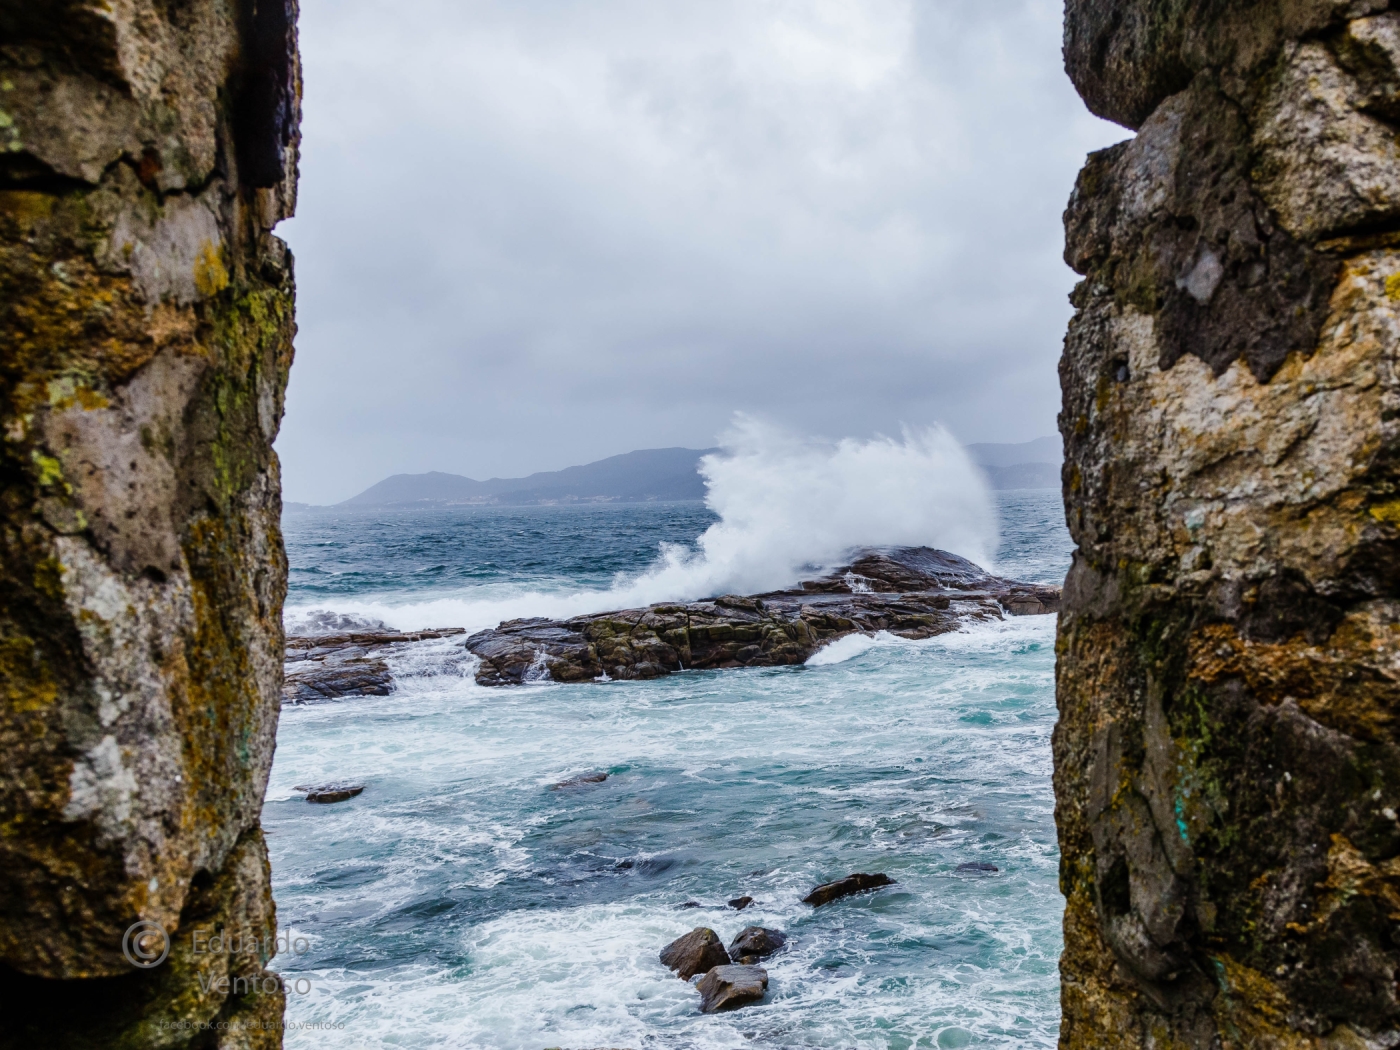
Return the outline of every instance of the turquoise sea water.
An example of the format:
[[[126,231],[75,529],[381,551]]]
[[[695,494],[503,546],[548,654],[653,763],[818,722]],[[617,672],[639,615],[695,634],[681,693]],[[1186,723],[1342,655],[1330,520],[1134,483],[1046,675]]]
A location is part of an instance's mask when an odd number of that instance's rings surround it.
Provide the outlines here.
[[[1060,934],[1049,739],[1053,723],[1053,618],[1018,618],[926,641],[846,640],[803,667],[687,673],[652,682],[486,689],[474,685],[471,659],[450,642],[428,644],[396,659],[397,693],[284,710],[265,818],[281,925],[307,937],[308,953],[274,960],[290,985],[288,1020],[340,1026],[288,1034],[289,1047],[867,1047],[1054,1046],[1057,1031]],[[641,572],[663,543],[691,543],[714,519],[700,504],[678,504],[289,515],[284,523],[292,569],[289,621],[315,608],[380,615],[397,627],[449,626],[444,614],[486,620],[557,593],[607,589],[616,574]],[[710,925],[727,941],[749,923],[784,929],[790,946],[769,962],[770,992],[761,1004],[728,1014],[699,1015],[697,993],[659,965],[659,948],[696,925]],[[1002,493],[998,571],[1037,581],[1059,581],[1069,560],[1057,493]],[[886,871],[897,886],[814,910],[798,901],[815,884],[856,871]],[[368,784],[363,796],[336,806],[308,806],[293,785],[349,778]],[[558,790],[552,784],[591,770],[609,772],[607,782]],[[969,861],[996,864],[995,875],[958,872]],[[723,902],[744,893],[758,902],[739,914]]]

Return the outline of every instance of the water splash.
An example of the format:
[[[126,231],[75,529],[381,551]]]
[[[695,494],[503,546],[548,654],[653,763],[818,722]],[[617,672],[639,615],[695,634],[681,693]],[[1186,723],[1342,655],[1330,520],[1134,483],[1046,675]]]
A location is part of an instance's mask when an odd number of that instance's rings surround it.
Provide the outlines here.
[[[720,518],[700,536],[694,548],[664,543],[654,564],[639,575],[617,578],[610,589],[559,593],[527,592],[504,598],[444,598],[406,605],[357,602],[345,611],[382,620],[399,629],[452,625],[487,628],[512,617],[538,616],[556,618],[667,601],[693,600],[728,593],[752,594],[780,588],[840,564],[853,547],[921,544],[951,551],[987,567],[997,543],[997,517],[985,481],[960,444],[943,427],[906,428],[899,438],[825,440],[803,436],[742,414],[722,438],[722,453],[704,457],[699,468],[707,483],[707,504]],[[306,610],[295,610],[288,616],[306,617]]]

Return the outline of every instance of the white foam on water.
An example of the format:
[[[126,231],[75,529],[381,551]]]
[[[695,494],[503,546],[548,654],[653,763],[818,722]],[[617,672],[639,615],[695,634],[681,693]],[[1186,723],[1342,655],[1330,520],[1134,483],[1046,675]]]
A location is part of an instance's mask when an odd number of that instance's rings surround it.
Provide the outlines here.
[[[396,1046],[534,1050],[544,1047],[771,1048],[1054,1047],[1057,1017],[1055,962],[1060,946],[1048,739],[1053,723],[1053,617],[1021,617],[916,642],[888,636],[868,639],[867,656],[821,667],[699,673],[651,681],[519,690],[482,688],[461,672],[405,677],[395,695],[285,710],[264,824],[269,830],[280,916],[314,941],[310,957],[273,960],[288,978],[309,981],[311,994],[289,996],[289,1020],[346,1026],[288,1033],[290,1050]],[[699,1015],[696,992],[658,965],[658,948],[696,925],[711,926],[726,942],[748,923],[784,929],[790,948],[767,963],[771,991],[763,1004],[730,1014]],[[900,885],[815,912],[798,901],[810,886],[853,870],[888,870]],[[345,774],[367,782],[366,793],[343,805],[314,808],[291,796],[290,784]],[[609,782],[567,793],[548,787],[572,771],[610,769]],[[668,854],[690,859],[662,877],[639,875],[641,863]],[[955,873],[959,861],[997,863],[996,877],[973,879]],[[428,907],[440,899],[475,908],[466,919]],[[758,898],[742,914],[722,907],[738,891]],[[646,827],[667,827],[642,847],[621,845]],[[601,855],[601,867],[574,869],[570,857]],[[611,859],[624,849],[636,868],[615,872]],[[705,906],[679,910],[688,897]]]
[[[738,416],[722,441],[723,452],[705,457],[699,466],[707,486],[706,503],[720,518],[698,538],[696,549],[664,543],[655,564],[641,575],[619,579],[608,590],[477,594],[403,603],[391,601],[336,601],[336,611],[383,622],[396,629],[411,630],[435,626],[492,627],[505,620],[533,616],[561,619],[592,612],[731,594],[751,594],[790,586],[803,576],[837,567],[851,549],[863,546],[928,546],[956,553],[990,569],[998,533],[996,512],[984,479],[962,446],[939,426],[904,430],[900,438],[825,440],[802,436],[750,417]],[[288,607],[287,622],[296,625],[325,605]]]
[[[875,647],[878,643],[875,637],[859,634],[851,634],[843,637],[820,648],[805,661],[806,666],[813,667],[836,665],[858,657]],[[887,638],[892,637],[885,632],[879,632]]]

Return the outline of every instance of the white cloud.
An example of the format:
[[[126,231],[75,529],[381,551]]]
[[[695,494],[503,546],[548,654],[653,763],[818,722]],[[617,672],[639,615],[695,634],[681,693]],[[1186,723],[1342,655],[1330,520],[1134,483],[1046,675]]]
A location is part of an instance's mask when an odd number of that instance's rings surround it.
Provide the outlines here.
[[[288,498],[332,502],[393,472],[439,469],[481,477],[555,468],[639,447],[709,444],[737,408],[837,437],[942,421],[964,440],[1025,439],[1051,431],[1059,399],[1054,372],[1073,277],[1060,261],[1060,214],[1084,153],[1123,136],[1085,113],[1060,69],[1057,0],[593,0],[589,1],[303,0],[302,37],[307,83],[301,214],[281,228],[298,254],[301,334],[282,440]]]

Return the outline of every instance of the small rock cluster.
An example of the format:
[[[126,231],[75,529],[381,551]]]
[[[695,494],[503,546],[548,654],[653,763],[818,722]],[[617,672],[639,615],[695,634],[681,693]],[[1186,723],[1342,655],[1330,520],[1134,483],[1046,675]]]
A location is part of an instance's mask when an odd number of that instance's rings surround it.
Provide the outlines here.
[[[726,948],[715,931],[707,927],[698,927],[667,945],[660,952],[660,962],[687,982],[698,975],[703,975],[695,985],[701,996],[701,1013],[712,1013],[736,1008],[761,1000],[768,988],[768,973],[758,962],[778,952],[787,942],[786,934],[778,930],[752,925],[741,930]],[[815,887],[802,901],[817,907],[859,893],[894,884],[895,880],[884,874],[853,873],[847,877]],[[728,903],[739,911],[753,902],[753,898],[744,895]]]
[[[660,961],[685,981],[703,973],[696,986],[701,995],[701,1012],[710,1013],[736,1008],[762,999],[768,985],[768,972],[756,963],[778,951],[787,941],[783,932],[756,926],[748,926],[736,936],[727,950],[716,933],[708,927],[697,928],[667,945],[660,953]]]

